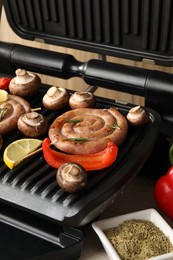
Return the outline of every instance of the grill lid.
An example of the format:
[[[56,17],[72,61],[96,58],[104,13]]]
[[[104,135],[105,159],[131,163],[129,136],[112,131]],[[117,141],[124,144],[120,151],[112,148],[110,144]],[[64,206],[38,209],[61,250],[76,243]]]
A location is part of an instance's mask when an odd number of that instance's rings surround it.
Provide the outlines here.
[[[149,59],[154,60],[157,65],[172,66],[173,62],[173,31],[172,22],[173,18],[172,7],[172,1],[144,0],[146,1],[136,0],[132,1],[128,0],[121,1],[117,0],[103,1],[94,0],[92,1],[80,1],[76,0],[72,1],[57,0],[53,1],[41,1],[37,0],[33,1],[19,0],[3,0],[3,2],[9,23],[14,32],[24,39],[35,40],[39,39],[43,40],[47,43],[98,53],[135,60]]]

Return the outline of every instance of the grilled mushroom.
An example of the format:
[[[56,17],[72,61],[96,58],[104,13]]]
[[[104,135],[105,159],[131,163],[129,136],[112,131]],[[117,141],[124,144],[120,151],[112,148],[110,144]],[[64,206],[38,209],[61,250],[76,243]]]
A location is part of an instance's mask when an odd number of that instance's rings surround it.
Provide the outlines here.
[[[48,123],[46,118],[42,115],[36,112],[29,112],[31,113],[26,113],[20,116],[17,123],[18,128],[20,132],[24,134],[24,135],[28,137],[35,138],[42,136],[47,133],[48,129]]]
[[[57,110],[62,109],[67,106],[68,106],[69,99],[70,95],[67,89],[61,87],[55,86],[53,86],[49,88],[47,92],[44,96],[42,101],[44,106],[45,107],[50,110]]]
[[[27,70],[21,69],[17,69],[15,73],[16,73],[16,76],[10,81],[9,88],[11,94],[21,96],[19,97],[27,98],[32,96],[38,93],[41,85],[41,81],[38,75],[25,71]]]
[[[94,95],[92,94],[94,93],[86,92],[74,92],[76,93],[72,94],[69,100],[69,104],[72,109],[81,108],[91,108],[95,106],[96,99]]]
[[[149,119],[149,115],[148,111],[146,111],[143,107],[139,106],[134,106],[136,107],[131,108],[128,113],[126,117],[129,123],[134,126],[141,126],[146,124],[147,122],[148,124]]]
[[[84,188],[87,184],[87,173],[83,167],[80,165],[72,162],[70,163],[65,163],[58,168],[56,178],[58,184],[63,190],[67,192],[72,193],[79,191]]]

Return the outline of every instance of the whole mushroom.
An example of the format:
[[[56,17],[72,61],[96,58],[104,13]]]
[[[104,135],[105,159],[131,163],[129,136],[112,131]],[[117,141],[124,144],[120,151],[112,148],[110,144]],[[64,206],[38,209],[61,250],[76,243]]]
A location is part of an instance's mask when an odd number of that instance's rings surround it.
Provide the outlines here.
[[[71,162],[69,163],[65,163],[61,165],[57,171],[56,178],[58,185],[65,191],[70,193],[74,193],[79,191],[84,188],[87,184],[87,173],[85,169],[80,165],[76,163]]]
[[[48,129],[48,122],[46,118],[43,115],[33,111],[32,112],[26,113],[20,116],[17,123],[18,128],[21,133],[28,137],[35,138],[42,136],[47,133]]]
[[[38,93],[41,85],[41,80],[38,75],[35,74],[27,71],[23,69],[18,69],[15,71],[16,75],[11,81],[10,80],[9,89],[11,94],[16,95],[21,97],[26,98],[30,97]]]
[[[60,87],[56,86],[51,86],[43,97],[42,102],[45,108],[49,109],[50,110],[57,110],[65,108],[68,104],[70,95],[67,89]]]
[[[78,91],[74,93],[73,93],[70,98],[69,101],[69,107],[70,105],[71,109],[82,108],[91,108],[95,106],[96,100],[96,99],[93,93],[89,92],[82,92]]]
[[[131,108],[128,113],[126,117],[129,123],[132,125],[138,127],[136,126],[141,126],[147,124],[149,120],[149,115],[148,111],[146,111],[143,107],[139,106],[134,106],[136,107]]]

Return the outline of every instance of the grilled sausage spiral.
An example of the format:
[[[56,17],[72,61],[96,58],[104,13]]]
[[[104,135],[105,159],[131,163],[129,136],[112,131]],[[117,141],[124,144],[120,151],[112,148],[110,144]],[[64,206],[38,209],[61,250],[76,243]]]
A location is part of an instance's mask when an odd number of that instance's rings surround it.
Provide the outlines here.
[[[128,123],[125,117],[115,108],[104,109],[84,108],[79,108],[81,109],[76,109],[66,112],[57,118],[55,120],[52,124],[49,129],[49,137],[54,146],[63,151],[72,154],[90,154],[98,152],[106,148],[108,142],[111,141],[118,145],[122,144],[126,137],[128,130]]]

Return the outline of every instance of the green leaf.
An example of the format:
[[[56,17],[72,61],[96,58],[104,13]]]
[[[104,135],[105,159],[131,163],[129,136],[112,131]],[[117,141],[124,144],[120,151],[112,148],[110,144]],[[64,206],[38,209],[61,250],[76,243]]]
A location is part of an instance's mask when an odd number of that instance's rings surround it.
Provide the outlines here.
[[[115,123],[114,125],[108,125],[108,127],[115,129],[120,129],[120,126],[119,128],[118,124]]]
[[[67,140],[77,142],[82,143],[89,140],[86,138],[66,138],[63,140]]]
[[[81,122],[81,120],[77,119],[70,119],[65,122],[67,122],[75,124]]]

